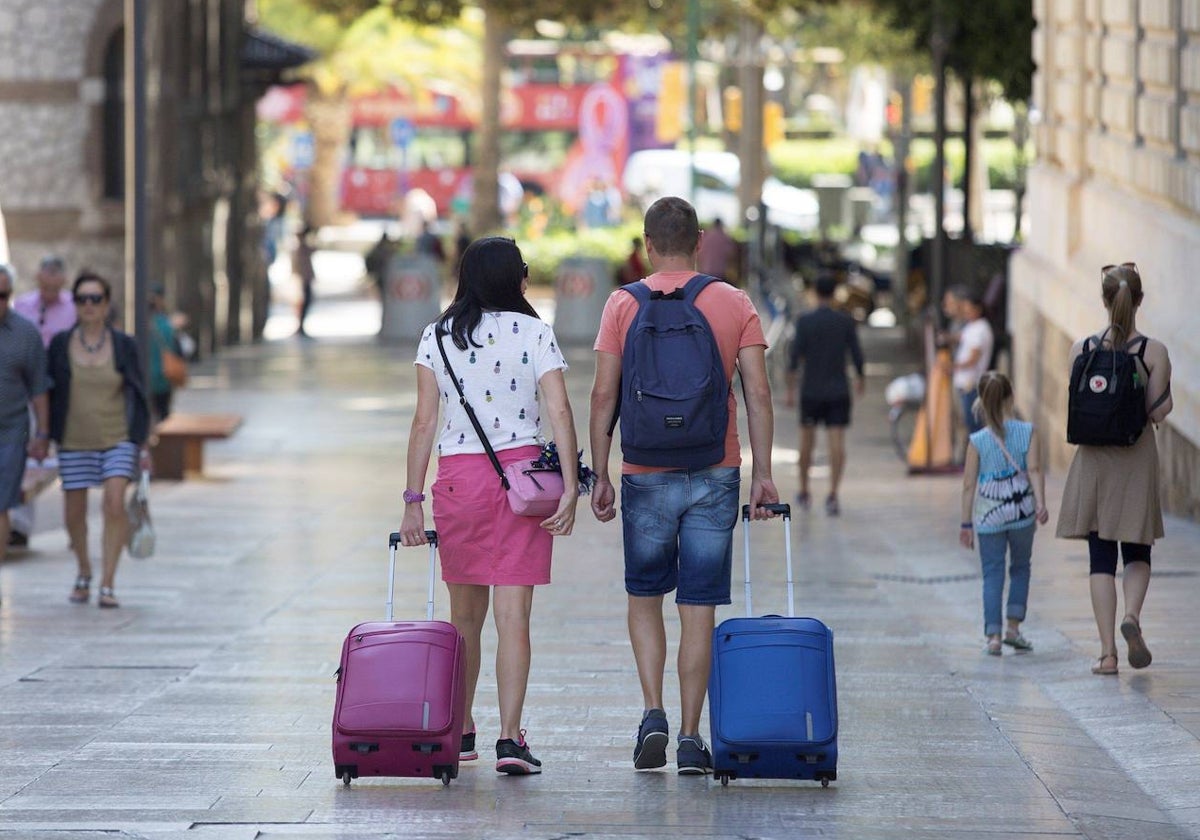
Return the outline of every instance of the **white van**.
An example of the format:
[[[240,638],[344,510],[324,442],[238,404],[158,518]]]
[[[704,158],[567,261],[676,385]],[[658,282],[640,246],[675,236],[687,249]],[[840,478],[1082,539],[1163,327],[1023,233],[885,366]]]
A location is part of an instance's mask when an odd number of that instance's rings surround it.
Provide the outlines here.
[[[740,207],[737,190],[740,179],[740,160],[731,152],[697,151],[694,156],[696,180],[694,198],[692,194],[692,155],[684,149],[639,150],[630,155],[625,166],[622,185],[627,196],[644,211],[659,197],[674,195],[693,201],[701,226],[719,217],[727,227],[740,227]]]
[[[740,181],[740,160],[734,152],[696,151],[695,156],[696,188],[694,198],[691,191],[693,166],[691,154],[685,149],[639,150],[629,156],[624,172],[623,185],[626,195],[644,211],[658,198],[668,195],[676,195],[692,201],[702,227],[719,217],[728,228],[740,227],[742,223],[740,203],[737,192]],[[818,204],[814,191],[790,187],[772,176],[764,181],[762,196],[769,222],[782,228],[808,233],[818,229]]]

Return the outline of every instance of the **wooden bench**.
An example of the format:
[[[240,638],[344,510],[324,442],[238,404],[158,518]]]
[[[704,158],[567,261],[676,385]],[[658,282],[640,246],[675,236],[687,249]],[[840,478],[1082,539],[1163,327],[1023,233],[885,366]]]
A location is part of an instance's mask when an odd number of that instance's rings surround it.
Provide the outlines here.
[[[203,473],[203,448],[205,441],[213,439],[228,439],[240,427],[243,417],[233,414],[191,414],[173,413],[155,427],[157,441],[152,450],[154,474],[156,478],[182,480],[188,472]]]

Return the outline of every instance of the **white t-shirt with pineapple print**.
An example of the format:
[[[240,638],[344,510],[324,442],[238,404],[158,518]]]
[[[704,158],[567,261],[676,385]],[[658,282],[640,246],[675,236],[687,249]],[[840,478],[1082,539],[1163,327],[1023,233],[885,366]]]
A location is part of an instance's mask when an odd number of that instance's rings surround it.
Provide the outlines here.
[[[452,367],[494,450],[541,444],[541,414],[539,380],[547,371],[568,368],[551,326],[540,320],[520,312],[485,312],[467,351],[459,350],[449,335],[443,336],[443,343]],[[443,407],[438,444],[439,456],[485,452],[443,363],[434,334],[434,323],[423,330],[414,363],[431,369],[437,381]]]

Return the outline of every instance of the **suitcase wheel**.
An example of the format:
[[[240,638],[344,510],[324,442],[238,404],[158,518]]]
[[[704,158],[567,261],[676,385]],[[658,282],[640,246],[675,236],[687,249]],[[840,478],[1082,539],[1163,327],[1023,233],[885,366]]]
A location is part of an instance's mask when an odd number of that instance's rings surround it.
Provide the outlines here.
[[[349,770],[344,770],[341,775],[341,779],[345,787],[346,786],[350,786],[352,777]]]
[[[830,780],[828,778],[825,778],[821,779],[821,784],[823,788],[827,788],[830,784]]]
[[[451,779],[451,775],[449,770],[444,770],[441,774],[441,781],[444,786],[449,786]]]

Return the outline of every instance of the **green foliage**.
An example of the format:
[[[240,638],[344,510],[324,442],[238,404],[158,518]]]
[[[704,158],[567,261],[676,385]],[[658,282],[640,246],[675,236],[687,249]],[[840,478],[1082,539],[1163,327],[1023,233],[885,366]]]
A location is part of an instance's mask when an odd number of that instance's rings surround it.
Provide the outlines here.
[[[771,152],[770,159],[774,174],[786,183],[803,188],[810,187],[813,175],[827,173],[853,175],[857,167],[858,142],[848,137],[817,140],[790,140],[779,143]],[[994,189],[1014,189],[1021,178],[1015,145],[1009,138],[984,139],[981,150],[987,165],[989,188]],[[927,138],[914,138],[911,148],[911,160],[914,171],[913,192],[929,192],[932,187],[932,176],[935,153],[933,141]],[[946,146],[947,169],[952,183],[960,183],[963,176],[965,154],[961,138],[948,138]],[[880,147],[881,154],[890,159],[893,153],[890,143],[886,141]]]
[[[601,258],[608,261],[613,277],[630,252],[632,237],[641,235],[641,224],[638,220],[615,227],[577,231],[571,227],[558,228],[535,238],[525,238],[518,234],[516,240],[530,269],[530,281],[535,284],[548,285],[554,282],[558,266],[565,258],[580,256]]]
[[[961,76],[969,75],[999,82],[1006,98],[1015,102],[1028,100],[1032,90],[1032,76],[1036,66],[1032,56],[1032,34],[1035,24],[1030,0],[883,0],[865,0],[886,15],[894,26],[910,34],[913,48],[920,52],[932,52],[937,21],[940,15],[940,31],[947,47],[946,64]]]
[[[857,157],[860,147],[859,142],[845,136],[826,139],[802,140],[788,140],[777,143],[770,151],[770,164],[776,177],[793,186],[804,188],[811,186],[812,176],[820,174],[842,174],[853,175],[857,167]]]

